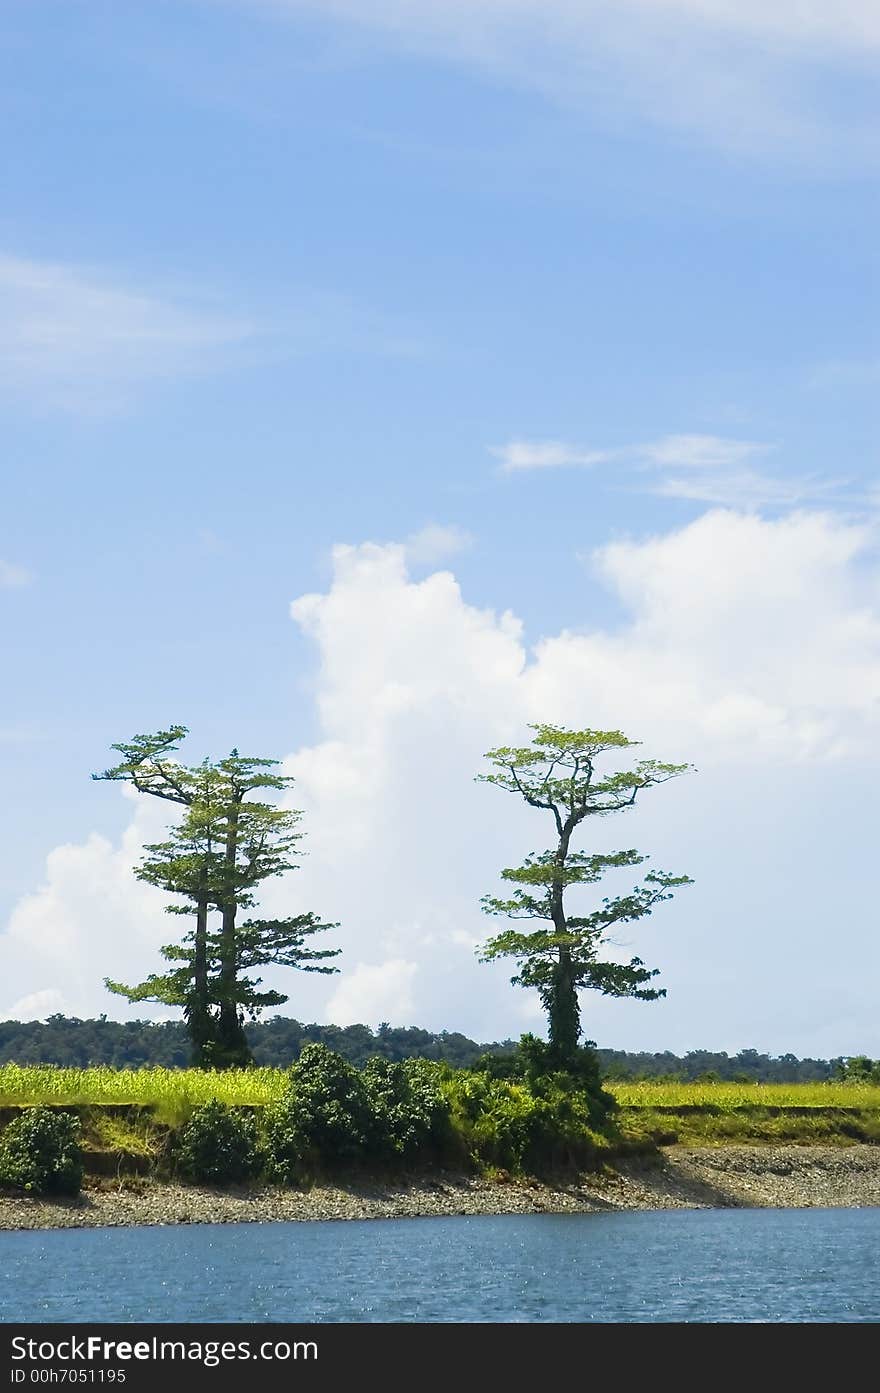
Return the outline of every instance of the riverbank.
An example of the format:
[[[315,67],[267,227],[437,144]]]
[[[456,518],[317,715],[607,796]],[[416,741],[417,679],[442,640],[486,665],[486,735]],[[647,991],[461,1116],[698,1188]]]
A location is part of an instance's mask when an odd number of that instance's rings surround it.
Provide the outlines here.
[[[495,1180],[443,1172],[402,1182],[367,1182],[318,1186],[302,1191],[263,1186],[216,1189],[168,1184],[147,1180],[121,1184],[93,1181],[76,1199],[52,1200],[0,1194],[0,1230],[203,1223],[301,1221],[523,1213],[568,1213],[683,1208],[778,1207],[880,1207],[880,1147],[857,1144],[849,1146],[796,1145],[667,1147],[655,1157],[621,1160],[601,1174],[586,1174],[573,1181]]]

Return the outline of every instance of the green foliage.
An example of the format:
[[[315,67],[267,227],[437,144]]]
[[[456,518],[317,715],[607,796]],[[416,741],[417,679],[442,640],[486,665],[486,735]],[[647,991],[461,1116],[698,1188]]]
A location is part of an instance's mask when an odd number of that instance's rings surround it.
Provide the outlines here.
[[[269,1112],[266,1130],[269,1169],[274,1178],[284,1181],[295,1179],[306,1169],[362,1157],[367,1149],[372,1129],[372,1116],[369,1098],[362,1074],[324,1045],[308,1045],[289,1072],[289,1083],[285,1094]]]
[[[369,1151],[379,1159],[400,1159],[408,1161],[441,1149],[448,1144],[450,1106],[441,1089],[442,1069],[424,1059],[394,1063],[375,1057],[365,1065],[363,1077],[372,1116],[369,1144]]]
[[[43,1106],[34,1106],[8,1124],[0,1139],[0,1184],[16,1187],[28,1192],[54,1194],[77,1194],[81,1187],[83,1168],[80,1122],[75,1116]]]
[[[459,1135],[472,1162],[480,1167],[493,1166],[517,1172],[549,1170],[560,1167],[591,1164],[607,1144],[593,1126],[592,1101],[587,1091],[571,1087],[571,1081],[549,1075],[538,1081],[493,1078],[488,1072],[462,1071],[449,1076],[446,1086],[455,1132]]]
[[[848,1057],[839,1061],[837,1067],[837,1076],[842,1080],[847,1082],[880,1084],[880,1060],[874,1060],[868,1056],[861,1055]]]
[[[221,1184],[238,1182],[251,1178],[260,1168],[262,1160],[258,1144],[257,1125],[253,1114],[232,1108],[218,1101],[211,1101],[194,1110],[178,1137],[176,1151],[178,1169],[185,1178],[196,1183]]]
[[[858,1080],[801,1084],[724,1083],[638,1080],[600,1084],[595,1051],[582,1047],[570,1072],[555,1069],[551,1045],[526,1035],[512,1054],[484,1054],[475,1070],[459,1070],[425,1059],[393,1064],[379,1059],[359,1072],[323,1046],[307,1048],[303,1066],[295,1070],[252,1069],[221,1072],[158,1069],[135,1071],[0,1067],[0,1103],[53,1099],[55,1107],[31,1107],[0,1136],[0,1183],[58,1188],[78,1185],[82,1166],[78,1119],[57,1110],[63,1104],[80,1106],[87,1168],[104,1175],[135,1171],[167,1175],[169,1159],[190,1178],[216,1184],[248,1177],[264,1159],[268,1178],[290,1184],[345,1166],[442,1164],[531,1173],[590,1166],[623,1152],[681,1141],[686,1144],[880,1141],[880,1084]],[[60,1131],[77,1145],[60,1158],[46,1163],[46,1151]],[[43,1161],[15,1133],[33,1129]]]
[[[596,777],[594,763],[597,757],[611,750],[634,748],[639,742],[628,739],[621,731],[570,730],[548,724],[534,723],[528,727],[536,733],[528,747],[500,747],[487,752],[486,757],[494,767],[492,772],[476,776],[478,780],[496,785],[525,798],[531,805],[560,813],[587,815],[592,812],[607,813],[632,805],[639,790],[685,772],[690,765],[662,763],[654,760],[639,760],[633,769]]]

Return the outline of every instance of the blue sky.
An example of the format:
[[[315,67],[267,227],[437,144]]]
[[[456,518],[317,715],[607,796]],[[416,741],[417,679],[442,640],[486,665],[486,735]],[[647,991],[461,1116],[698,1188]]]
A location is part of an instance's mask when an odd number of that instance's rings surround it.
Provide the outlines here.
[[[116,791],[88,781],[114,740],[176,720],[192,728],[191,756],[239,747],[292,760],[315,849],[292,894],[329,895],[348,877],[352,900],[314,908],[345,920],[346,978],[291,985],[291,1014],[410,1020],[488,1037],[534,1027],[520,995],[467,952],[440,986],[449,945],[485,932],[472,904],[543,834],[505,810],[490,865],[476,859],[470,834],[444,867],[442,808],[459,817],[451,781],[413,848],[409,905],[389,931],[378,864],[404,841],[386,800],[422,789],[424,740],[448,746],[473,829],[489,814],[468,782],[476,754],[526,718],[623,724],[663,756],[708,762],[676,816],[644,815],[678,869],[708,828],[760,803],[781,843],[775,868],[752,840],[735,841],[736,881],[751,884],[754,942],[778,944],[765,997],[747,1009],[750,955],[730,906],[715,933],[705,923],[730,896],[733,855],[709,850],[691,907],[664,908],[649,945],[671,991],[662,1008],[591,1003],[603,1043],[880,1052],[874,1003],[846,998],[853,964],[877,955],[863,907],[878,703],[876,526],[878,345],[876,79],[880,24],[868,4],[731,6],[719,0],[422,3],[66,3],[11,7],[3,17],[4,196],[0,213],[0,398],[5,458],[0,554],[4,668],[0,736],[10,817],[0,875],[12,983],[3,1009],[118,1010],[100,989],[107,949],[95,921],[143,823]],[[64,896],[57,848],[79,888],[68,888],[65,952],[96,958],[78,989],[56,979],[39,938]],[[340,817],[340,761],[357,784],[364,822],[385,827],[382,847],[322,839],[315,819]],[[122,944],[163,942],[162,905],[132,900],[114,910]],[[499,648],[500,686],[488,701],[477,634]],[[830,917],[841,954],[830,980],[822,953]],[[813,946],[788,982],[799,922]],[[731,973],[738,1005],[704,1007]],[[438,637],[423,649],[421,595]],[[297,619],[289,604],[306,593],[323,597]],[[385,730],[400,690],[419,693]],[[788,994],[802,1005],[778,1020],[773,1003]],[[94,836],[110,848],[85,869]]]

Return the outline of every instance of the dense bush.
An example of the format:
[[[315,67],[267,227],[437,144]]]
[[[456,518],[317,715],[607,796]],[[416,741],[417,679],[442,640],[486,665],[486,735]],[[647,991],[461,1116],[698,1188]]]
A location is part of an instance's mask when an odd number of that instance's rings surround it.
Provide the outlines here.
[[[837,1076],[841,1081],[860,1083],[880,1083],[880,1060],[874,1060],[867,1056],[852,1056],[841,1060],[837,1068]]]
[[[440,1079],[443,1071],[429,1061],[421,1060],[394,1063],[374,1058],[366,1064],[363,1075],[371,1112],[371,1132],[368,1142],[369,1150],[379,1159],[414,1159],[417,1155],[440,1150],[448,1143],[450,1106],[441,1089]]]
[[[577,1098],[577,1112],[585,1112],[591,1128],[600,1129],[617,1106],[614,1097],[602,1088],[601,1065],[591,1041],[579,1048],[574,1059],[569,1061],[564,1069],[560,1068],[548,1043],[530,1034],[522,1035],[514,1052],[502,1054],[484,1054],[478,1058],[475,1070],[495,1079],[518,1081],[526,1085],[529,1092],[538,1097],[546,1098],[549,1094],[570,1094]]]
[[[547,1062],[542,1042],[524,1036],[513,1070],[508,1060],[499,1059],[497,1069],[458,1071],[423,1059],[397,1063],[374,1059],[360,1072],[323,1045],[307,1046],[290,1072],[287,1094],[266,1114],[266,1144],[269,1174],[281,1182],[290,1183],[343,1160],[411,1161],[442,1156],[516,1170],[588,1163],[602,1144],[599,1131],[614,1100],[601,1091],[595,1057],[587,1049],[574,1073],[541,1073]]]
[[[177,1167],[185,1178],[193,1182],[221,1184],[246,1180],[260,1169],[262,1159],[259,1148],[256,1123],[252,1114],[232,1108],[218,1101],[212,1101],[195,1109],[179,1135],[176,1150]]]
[[[83,1168],[79,1120],[73,1115],[40,1105],[28,1109],[8,1125],[0,1138],[0,1184],[17,1187],[32,1193],[77,1194],[81,1188]]]
[[[295,1179],[305,1169],[363,1156],[368,1148],[373,1129],[372,1111],[363,1075],[340,1056],[321,1043],[304,1047],[299,1059],[289,1071],[289,1085],[283,1098],[268,1111],[266,1131],[269,1170],[274,1178],[284,1181]]]
[[[504,1062],[501,1068],[457,1072],[449,1074],[445,1090],[452,1106],[452,1125],[464,1142],[474,1162],[516,1170],[536,1170],[590,1163],[604,1143],[601,1131],[613,1100],[602,1092],[587,1060],[583,1075],[559,1072],[539,1074],[540,1052],[531,1050],[531,1037],[524,1037],[526,1043],[517,1068],[510,1070]]]

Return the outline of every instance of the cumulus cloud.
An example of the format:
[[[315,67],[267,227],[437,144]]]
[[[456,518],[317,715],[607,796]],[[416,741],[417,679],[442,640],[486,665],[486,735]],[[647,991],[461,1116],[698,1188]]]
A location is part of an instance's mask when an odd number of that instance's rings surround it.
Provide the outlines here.
[[[121,998],[108,996],[102,985],[104,976],[135,982],[159,966],[158,948],[176,937],[177,925],[163,913],[165,898],[160,892],[135,880],[132,872],[144,843],[158,838],[168,821],[168,812],[147,799],[136,799],[132,819],[118,846],[94,832],[82,842],[58,846],[47,855],[45,881],[16,904],[1,941],[4,969],[0,1014],[15,1018],[17,1007],[55,1009],[85,1015],[105,1011],[114,1015],[158,1016],[169,1013],[145,1004],[130,1010]]]
[[[646,1017],[643,1007],[597,1002],[589,1006],[590,1031],[644,1041],[724,1038],[733,1048],[753,1037],[785,1049],[797,1031],[806,1042],[810,1028],[780,1021],[779,983],[758,1008],[751,976],[756,958],[776,960],[783,976],[799,935],[801,1000],[809,999],[809,973],[817,973],[818,903],[814,884],[806,929],[789,862],[804,837],[809,798],[858,797],[844,792],[859,761],[875,758],[880,692],[880,640],[870,531],[815,513],[775,522],[717,510],[674,534],[600,548],[591,564],[631,616],[618,631],[570,631],[545,638],[529,653],[516,618],[469,607],[449,572],[411,581],[402,547],[338,548],[331,589],[296,602],[292,612],[322,655],[317,694],[324,740],[293,755],[285,766],[297,779],[295,802],[307,809],[310,852],[297,889],[342,922],[343,963],[373,950],[419,962],[412,989],[418,1020],[492,1036],[534,1026],[534,1003],[524,994],[512,998],[504,970],[476,966],[472,949],[491,929],[475,908],[499,869],[549,839],[533,814],[471,780],[491,744],[523,739],[528,720],[620,726],[646,742],[646,753],[699,762],[700,776],[663,790],[623,827],[602,826],[602,838],[646,846],[658,864],[696,873],[699,885],[657,916],[675,940],[664,962],[678,973],[679,1001]],[[759,885],[763,903],[739,911],[728,893],[730,877]],[[712,1019],[717,981],[727,974],[731,982],[728,1021]],[[756,864],[754,835],[776,848],[788,871]],[[648,927],[628,948],[656,959],[664,941]],[[740,912],[752,916],[753,931],[739,924]]]
[[[498,871],[552,840],[540,814],[473,778],[492,744],[524,741],[529,720],[621,728],[644,743],[643,754],[698,763],[700,772],[653,791],[633,812],[588,830],[596,850],[638,845],[660,869],[691,873],[697,882],[617,944],[662,968],[670,999],[652,1006],[598,999],[585,1002],[586,1032],[600,1041],[644,1048],[741,1047],[880,1054],[873,993],[852,981],[852,961],[860,962],[859,984],[876,980],[879,947],[862,911],[872,892],[868,870],[880,717],[880,584],[870,528],[814,512],[770,520],[717,509],[677,532],[600,547],[590,564],[627,614],[614,630],[589,625],[586,588],[583,628],[550,634],[529,647],[517,617],[470,605],[449,570],[412,579],[404,545],[338,547],[330,587],[294,601],[292,615],[317,652],[316,697],[321,739],[290,754],[284,768],[297,779],[290,802],[306,811],[307,855],[300,870],[263,899],[271,913],[311,908],[342,925],[332,938],[343,950],[340,977],[279,975],[274,983],[292,994],[287,1011],[303,1020],[365,1015],[500,1038],[537,1025],[533,997],[508,983],[509,968],[477,964],[472,947],[494,927],[479,911],[479,897],[498,889]],[[120,976],[150,969],[165,926],[128,870],[144,829],[141,809],[119,849],[98,838],[51,853],[46,886],[19,906],[9,932],[15,944],[8,999],[55,987],[79,1010],[86,992],[79,959],[92,955],[91,984],[112,964]],[[91,1010],[108,1008],[92,986]]]
[[[876,163],[877,148],[870,87],[880,55],[880,18],[871,0],[854,0],[830,7],[819,0],[780,0],[770,6],[736,0],[583,0],[374,0],[366,7],[361,0],[263,0],[267,14],[317,12],[321,18],[344,21],[391,50],[465,65],[566,107],[618,121],[636,120],[743,155],[786,157],[839,169],[843,162]],[[867,107],[839,103],[835,89],[846,83],[865,92]]]
[[[378,964],[356,963],[353,969],[346,974],[329,999],[326,1009],[329,1020],[340,1025],[364,1023],[374,1028],[383,1021],[413,1023],[414,1000],[412,988],[419,965],[401,958],[393,958]]]
[[[43,1020],[49,1015],[61,1010],[64,1004],[63,993],[56,987],[37,991],[23,997],[9,1007],[6,1013],[7,1019],[18,1021],[36,1021]]]

